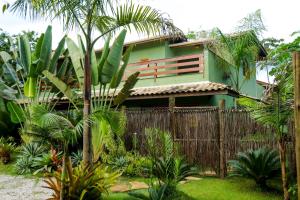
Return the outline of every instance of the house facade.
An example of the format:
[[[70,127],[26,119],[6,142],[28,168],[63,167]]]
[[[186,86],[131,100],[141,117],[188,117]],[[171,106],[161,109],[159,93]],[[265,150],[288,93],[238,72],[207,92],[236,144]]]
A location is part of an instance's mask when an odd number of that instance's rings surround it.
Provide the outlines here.
[[[225,99],[225,106],[229,108],[234,106],[234,99],[242,94],[254,98],[260,98],[263,92],[263,88],[256,82],[256,72],[249,80],[245,80],[242,70],[239,75],[239,79],[244,81],[239,92],[234,89],[231,79],[226,70],[226,65],[230,65],[215,53],[208,45],[212,40],[207,39],[192,41],[177,40],[175,43],[170,37],[156,37],[127,44],[124,46],[135,45],[131,55],[129,64],[126,70],[124,79],[129,75],[136,71],[140,72],[139,80],[125,104],[128,107],[156,107],[168,106],[171,99],[175,100],[175,106],[217,106],[221,99]],[[261,46],[260,57],[265,57],[264,49]]]

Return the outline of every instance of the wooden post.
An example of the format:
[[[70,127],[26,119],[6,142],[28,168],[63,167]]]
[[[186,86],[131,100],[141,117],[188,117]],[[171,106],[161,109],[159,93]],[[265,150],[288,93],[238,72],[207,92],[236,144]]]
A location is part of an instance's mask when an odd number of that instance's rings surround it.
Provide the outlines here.
[[[176,132],[175,125],[175,114],[174,110],[175,104],[175,97],[169,97],[169,104],[170,120],[170,130],[172,134],[173,140],[175,139],[175,133],[176,135],[175,130]]]
[[[224,116],[222,111],[224,111],[225,107],[225,100],[223,99],[222,98],[219,102],[219,139],[219,172],[220,178],[225,178],[226,174],[226,168],[225,151],[225,140],[224,142],[225,136],[225,127]]]
[[[299,199],[300,195],[300,52],[294,52],[293,55],[294,76],[294,98],[295,112],[294,116],[295,126],[295,140],[296,140],[295,144],[296,158],[297,178],[298,196]]]

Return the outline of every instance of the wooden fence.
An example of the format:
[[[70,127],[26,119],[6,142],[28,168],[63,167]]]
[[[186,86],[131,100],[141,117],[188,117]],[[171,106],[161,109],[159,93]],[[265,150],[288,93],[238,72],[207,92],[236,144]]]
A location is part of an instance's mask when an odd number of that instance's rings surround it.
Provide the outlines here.
[[[126,146],[130,149],[132,146],[132,139],[133,133],[137,133],[138,141],[138,146],[141,153],[145,153],[147,151],[146,147],[145,128],[158,128],[162,130],[166,130],[171,132],[175,142],[179,145],[181,152],[189,162],[197,164],[203,169],[220,173],[220,161],[225,163],[229,160],[234,158],[238,152],[261,147],[273,148],[277,148],[276,139],[271,128],[262,125],[256,122],[250,117],[250,113],[242,110],[221,110],[216,107],[175,107],[174,109],[164,108],[138,108],[126,110],[127,120]],[[294,163],[294,137],[290,136],[288,144],[290,163]],[[293,133],[292,123],[289,127],[290,133]]]

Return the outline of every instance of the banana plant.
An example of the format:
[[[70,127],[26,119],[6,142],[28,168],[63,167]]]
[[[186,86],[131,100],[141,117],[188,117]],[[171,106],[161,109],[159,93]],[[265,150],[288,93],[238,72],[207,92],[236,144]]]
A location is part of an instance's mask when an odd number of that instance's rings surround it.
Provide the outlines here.
[[[139,71],[129,76],[127,80],[122,85],[122,81],[126,67],[129,61],[130,54],[133,48],[133,45],[127,48],[123,55],[123,47],[126,35],[126,30],[122,30],[116,38],[110,48],[110,36],[106,41],[101,55],[99,59],[97,59],[94,49],[91,53],[91,68],[92,84],[90,87],[93,87],[92,114],[91,118],[92,120],[92,127],[93,137],[92,139],[94,155],[94,161],[98,160],[100,155],[101,149],[103,146],[103,138],[111,137],[111,132],[119,132],[117,130],[123,129],[125,128],[123,123],[113,123],[117,121],[120,122],[124,117],[122,113],[119,113],[119,117],[116,118],[116,110],[126,99],[130,94],[131,90],[137,82],[139,73]],[[83,94],[83,77],[84,49],[84,45],[80,37],[78,37],[79,45],[77,45],[69,38],[66,39],[69,55],[79,84],[79,88]],[[44,70],[43,73],[65,96],[73,102],[74,98],[71,92],[70,94],[71,88],[68,84],[61,80],[53,73],[48,70]],[[115,110],[111,109],[115,106]]]
[[[0,57],[3,62],[2,69],[2,74],[0,71],[0,89],[1,87],[0,98],[3,98],[9,101],[7,105],[9,111],[13,122],[17,123],[24,122],[25,106],[20,104],[20,102],[24,102],[28,103],[33,102],[49,102],[49,99],[53,99],[58,94],[53,92],[54,91],[47,86],[53,87],[44,79],[43,70],[48,70],[53,73],[59,72],[61,78],[66,71],[64,65],[59,69],[56,67],[61,55],[67,50],[64,48],[66,37],[63,37],[59,43],[57,49],[52,53],[52,27],[48,26],[45,32],[39,37],[35,50],[31,49],[27,36],[23,35],[18,38],[17,46],[12,48],[13,52],[0,52]],[[69,64],[64,62],[66,66]],[[63,67],[64,71],[61,71]]]

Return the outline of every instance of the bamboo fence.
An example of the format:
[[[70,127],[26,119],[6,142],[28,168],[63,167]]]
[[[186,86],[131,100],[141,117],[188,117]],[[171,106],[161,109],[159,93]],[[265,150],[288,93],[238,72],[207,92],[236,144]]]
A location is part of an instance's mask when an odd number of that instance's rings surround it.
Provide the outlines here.
[[[165,108],[130,108],[126,110],[127,122],[127,128],[125,136],[125,144],[128,149],[132,149],[132,138],[134,133],[137,133],[139,151],[143,154],[147,152],[146,145],[145,128],[157,128],[171,132],[174,140],[178,145],[183,156],[185,156],[186,160],[199,166],[204,170],[220,173],[220,160],[224,160],[226,166],[227,161],[235,158],[236,154],[241,151],[263,147],[270,148],[277,148],[276,139],[271,128],[258,123],[252,119],[249,112],[242,110],[222,110],[217,107],[175,107],[171,109]],[[288,128],[289,132],[288,143],[288,157],[291,168],[293,168],[295,162],[294,147],[295,142],[293,138],[293,124],[289,123]],[[220,159],[220,155],[224,155],[224,159]],[[225,138],[220,140],[221,135]]]

